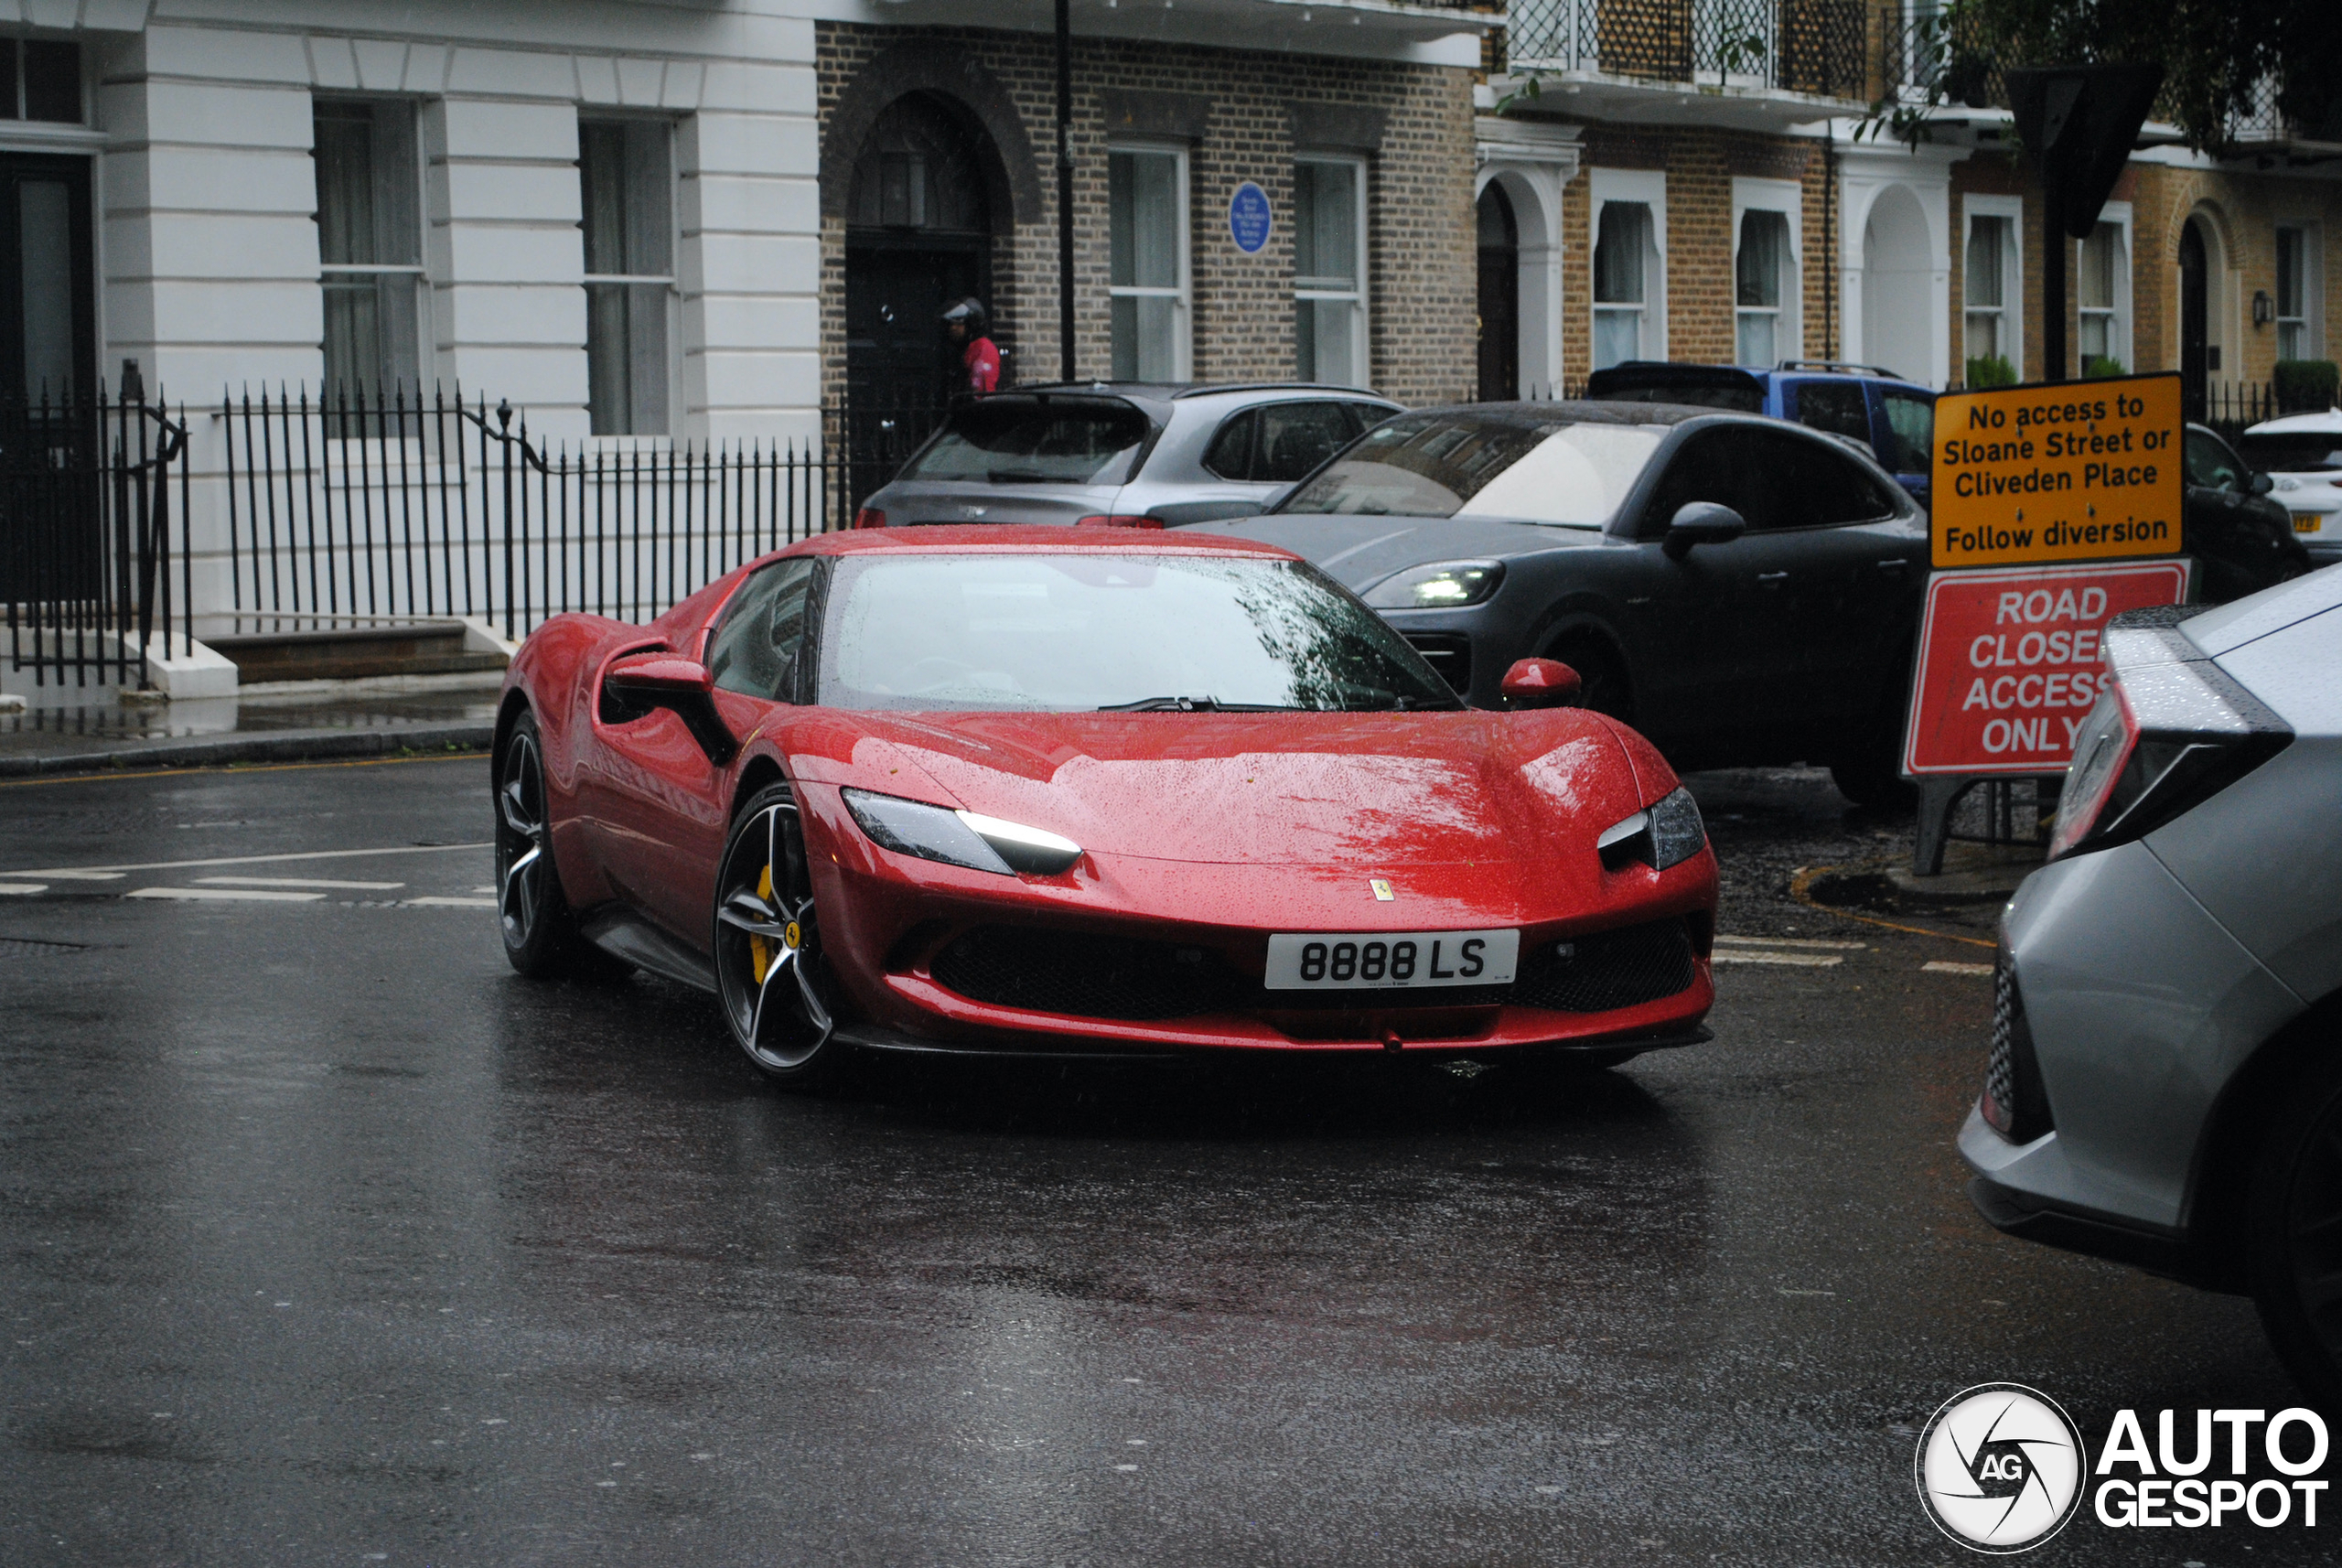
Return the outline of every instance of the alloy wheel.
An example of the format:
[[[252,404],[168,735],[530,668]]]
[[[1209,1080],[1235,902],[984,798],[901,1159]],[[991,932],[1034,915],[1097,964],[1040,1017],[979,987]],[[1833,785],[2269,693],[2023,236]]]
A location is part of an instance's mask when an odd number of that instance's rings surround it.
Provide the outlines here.
[[[799,812],[792,800],[767,798],[755,803],[733,836],[717,885],[715,952],[721,994],[736,1036],[753,1058],[768,1070],[790,1074],[806,1068],[827,1045],[833,1028],[832,1010],[823,995],[818,929]]]
[[[499,908],[504,939],[509,950],[525,950],[537,932],[544,907],[544,881],[549,870],[549,837],[542,757],[534,733],[523,729],[507,746],[503,774],[497,789],[497,851]]]

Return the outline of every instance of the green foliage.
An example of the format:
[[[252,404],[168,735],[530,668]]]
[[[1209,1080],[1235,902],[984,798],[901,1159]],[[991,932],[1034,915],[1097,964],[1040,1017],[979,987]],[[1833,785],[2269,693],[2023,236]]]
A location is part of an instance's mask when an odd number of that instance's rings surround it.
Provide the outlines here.
[[[2342,384],[2342,372],[2335,361],[2319,360],[2277,360],[2272,378],[2276,400],[2281,412],[2321,411],[2337,405],[2337,386]]]
[[[2128,373],[2125,366],[2120,360],[2102,356],[2092,356],[2086,360],[2082,371],[2083,379],[2100,379],[2123,376]]]
[[[2017,372],[2006,358],[1997,355],[1969,358],[1965,363],[1965,387],[1971,392],[2017,385],[2019,379]]]

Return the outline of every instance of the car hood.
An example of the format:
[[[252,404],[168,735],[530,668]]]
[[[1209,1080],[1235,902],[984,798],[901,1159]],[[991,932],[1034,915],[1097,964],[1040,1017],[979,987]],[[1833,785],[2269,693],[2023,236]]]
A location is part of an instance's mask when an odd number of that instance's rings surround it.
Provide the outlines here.
[[[1461,559],[1515,556],[1537,552],[1602,545],[1606,536],[1598,530],[1468,516],[1444,518],[1306,514],[1267,515],[1196,524],[1195,531],[1225,533],[1275,544],[1302,555],[1354,591],[1371,585],[1393,573],[1417,564]]]
[[[1594,836],[1644,804],[1635,766],[1608,722],[1578,709],[1509,714],[1465,710],[1432,714],[837,714],[824,726],[831,734],[791,759],[796,776],[926,799],[1060,833],[1096,854],[1199,864],[1361,867],[1473,865],[1495,873],[1519,865],[1567,881],[1599,874]]]

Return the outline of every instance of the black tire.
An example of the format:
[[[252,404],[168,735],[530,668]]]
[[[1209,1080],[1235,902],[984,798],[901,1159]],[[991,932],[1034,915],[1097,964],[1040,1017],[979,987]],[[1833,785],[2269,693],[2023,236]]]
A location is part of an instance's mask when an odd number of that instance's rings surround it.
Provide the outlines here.
[[[1632,723],[1632,704],[1630,684],[1624,663],[1608,644],[1596,636],[1579,633],[1560,638],[1543,656],[1569,665],[1581,677],[1582,688],[1578,705],[1626,723]]]
[[[2342,1413],[2342,1057],[2330,1038],[2326,1051],[2279,1101],[2283,1108],[2259,1150],[2250,1189],[2247,1227],[2249,1278],[2265,1330],[2280,1359],[2316,1405],[2329,1413]]]
[[[740,811],[729,833],[716,880],[713,942],[723,1009],[736,1042],[775,1083],[800,1090],[834,1083],[849,1063],[851,1048],[834,1036],[834,987],[824,964],[800,819],[790,787],[779,783],[759,792]]]
[[[533,715],[524,712],[516,721],[497,758],[495,781],[496,864],[500,926],[508,960],[518,972],[533,979],[549,979],[585,972],[624,973],[624,966],[615,961],[596,964],[596,953],[580,935],[560,884],[552,849],[541,736]]]
[[[1833,781],[1848,800],[1859,807],[1875,810],[1909,808],[1917,803],[1918,788],[1899,775],[1910,682],[1908,667],[1898,668],[1887,682],[1877,711],[1829,765]]]

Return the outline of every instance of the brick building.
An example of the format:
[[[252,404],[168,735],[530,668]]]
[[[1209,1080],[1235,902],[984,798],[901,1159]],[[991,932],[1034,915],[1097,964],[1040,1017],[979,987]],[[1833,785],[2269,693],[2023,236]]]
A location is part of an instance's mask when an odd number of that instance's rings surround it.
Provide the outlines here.
[[[1894,0],[1514,0],[1488,57],[1477,129],[1483,395],[1573,382],[1622,356],[1769,364],[1792,356],[1875,363],[1937,387],[1963,382],[1971,361],[1999,358],[2025,379],[2041,378],[2041,202],[2014,150],[2009,114],[1991,74],[1970,68],[1933,18],[1934,5]],[[2264,382],[2279,359],[2331,359],[2326,325],[2342,287],[2342,149],[2307,140],[2270,111],[2238,124],[2220,156],[2187,153],[2169,127],[2151,125],[2089,241],[2068,242],[2069,374],[2094,361],[2184,372],[2197,405],[2229,381]],[[1873,102],[1924,103],[1940,84],[1923,140],[1910,147],[1864,124]]]

